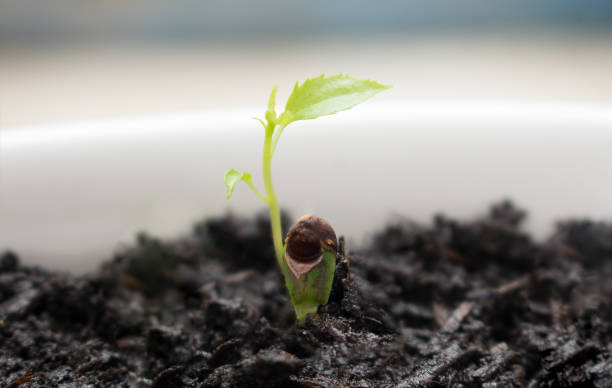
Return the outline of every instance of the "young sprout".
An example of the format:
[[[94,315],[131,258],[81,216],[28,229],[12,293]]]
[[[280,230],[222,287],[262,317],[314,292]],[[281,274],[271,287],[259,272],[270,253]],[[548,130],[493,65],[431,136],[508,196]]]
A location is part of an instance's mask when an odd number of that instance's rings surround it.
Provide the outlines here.
[[[284,276],[286,285],[299,323],[304,323],[308,314],[316,313],[318,306],[327,303],[331,289],[335,267],[337,243],[335,232],[327,222],[320,218],[312,215],[304,216],[291,228],[283,245],[280,210],[272,182],[271,171],[271,163],[280,137],[287,125],[295,121],[312,119],[349,109],[390,87],[375,81],[360,79],[340,74],[327,77],[323,75],[296,84],[286,103],[284,112],[277,116],[275,108],[277,86],[275,85],[270,95],[265,120],[257,119],[265,129],[262,161],[264,189],[265,194],[259,191],[252,182],[250,173],[230,169],[225,175],[225,183],[229,200],[237,183],[243,180],[261,200],[269,206],[272,237],[277,262]]]

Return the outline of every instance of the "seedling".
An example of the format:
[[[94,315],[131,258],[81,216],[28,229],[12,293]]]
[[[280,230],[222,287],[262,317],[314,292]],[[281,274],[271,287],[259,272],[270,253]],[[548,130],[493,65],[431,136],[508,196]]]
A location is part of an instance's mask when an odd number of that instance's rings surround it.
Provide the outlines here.
[[[225,183],[229,200],[237,183],[243,180],[259,198],[269,206],[272,237],[276,258],[283,275],[299,323],[303,323],[308,315],[316,313],[318,306],[327,303],[331,289],[335,267],[337,244],[335,233],[329,224],[320,218],[312,215],[303,216],[291,229],[284,245],[282,239],[280,210],[272,182],[271,171],[271,163],[280,137],[287,125],[295,121],[312,119],[349,109],[390,87],[374,81],[355,78],[342,74],[327,77],[323,75],[296,84],[287,101],[284,112],[277,116],[275,108],[277,85],[275,85],[270,95],[265,120],[257,119],[265,129],[263,152],[263,178],[265,195],[252,184],[251,174],[230,169],[225,175]]]

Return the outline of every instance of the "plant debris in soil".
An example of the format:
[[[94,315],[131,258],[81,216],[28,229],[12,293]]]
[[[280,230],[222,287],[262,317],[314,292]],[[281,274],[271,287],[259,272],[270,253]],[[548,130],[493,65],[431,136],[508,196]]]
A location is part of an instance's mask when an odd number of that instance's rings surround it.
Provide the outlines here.
[[[20,265],[17,255],[7,251],[0,258],[0,387],[365,387],[612,387],[612,225],[582,219],[559,223],[553,236],[543,243],[535,242],[519,228],[526,214],[507,201],[492,206],[488,215],[465,223],[441,215],[435,217],[432,225],[424,226],[401,220],[376,233],[370,248],[339,257],[330,302],[302,326],[296,326],[281,275],[276,268],[266,217],[244,219],[231,216],[201,222],[187,238],[166,242],[142,233],[134,246],[121,250],[95,274],[76,276]]]

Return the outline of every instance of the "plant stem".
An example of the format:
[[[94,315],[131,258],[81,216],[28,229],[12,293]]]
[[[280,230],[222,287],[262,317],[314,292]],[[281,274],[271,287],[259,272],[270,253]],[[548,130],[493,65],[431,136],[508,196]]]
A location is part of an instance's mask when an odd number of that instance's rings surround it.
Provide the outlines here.
[[[271,151],[271,156],[273,156],[275,152],[280,136],[285,128],[287,126],[285,125],[283,126],[281,126],[275,134],[272,140]]]
[[[251,181],[250,180],[246,182],[247,184],[251,189],[264,203],[268,204],[268,198],[258,191]]]
[[[273,123],[267,122],[263,153],[263,179],[269,207],[270,211],[270,219],[273,243],[278,264],[281,269],[283,268],[283,251],[282,232],[280,212],[278,204],[272,183],[271,168],[271,162],[273,153],[272,146],[272,138],[276,125]]]

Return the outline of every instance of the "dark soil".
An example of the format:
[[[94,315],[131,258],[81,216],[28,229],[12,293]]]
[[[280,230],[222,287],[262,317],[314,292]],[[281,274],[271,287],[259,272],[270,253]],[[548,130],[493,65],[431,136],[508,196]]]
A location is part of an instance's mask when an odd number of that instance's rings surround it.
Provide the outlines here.
[[[168,243],[142,234],[134,246],[117,253],[97,274],[78,277],[20,265],[16,254],[4,253],[0,261],[0,387],[418,387],[612,387],[612,225],[582,220],[560,223],[555,234],[544,243],[537,243],[519,229],[525,214],[506,201],[491,208],[489,216],[464,223],[439,215],[429,227],[401,221],[377,233],[370,248],[340,257],[330,303],[301,327],[297,327],[274,260],[266,218],[251,220],[231,217],[209,220],[197,225],[192,236]]]

